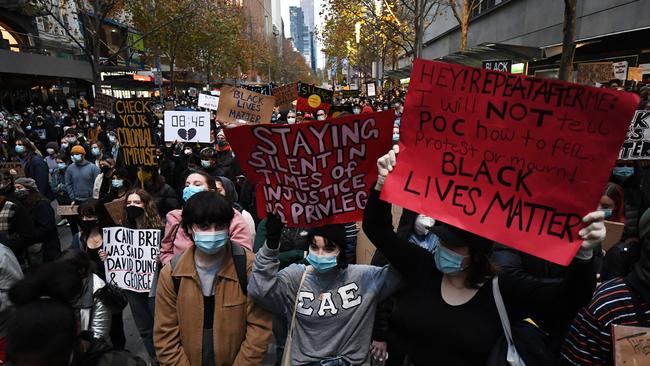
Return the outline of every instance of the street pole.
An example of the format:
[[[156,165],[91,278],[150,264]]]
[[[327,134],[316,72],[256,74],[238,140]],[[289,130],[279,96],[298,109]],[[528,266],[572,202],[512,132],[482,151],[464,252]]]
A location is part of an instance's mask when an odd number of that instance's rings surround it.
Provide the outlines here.
[[[161,79],[160,82],[158,86],[160,97],[160,102],[162,103],[164,102],[162,84],[163,86],[162,79],[161,61],[159,55],[157,55],[155,60],[156,72],[160,74],[161,75]]]

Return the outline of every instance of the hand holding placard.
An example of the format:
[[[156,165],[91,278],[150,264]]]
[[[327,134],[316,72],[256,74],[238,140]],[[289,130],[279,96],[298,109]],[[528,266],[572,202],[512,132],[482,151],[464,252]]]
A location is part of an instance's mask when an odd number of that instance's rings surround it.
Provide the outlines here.
[[[381,157],[377,160],[378,174],[378,179],[374,189],[381,191],[386,178],[396,165],[397,161],[396,160],[397,155],[399,152],[399,145],[394,145],[392,149],[385,155]]]

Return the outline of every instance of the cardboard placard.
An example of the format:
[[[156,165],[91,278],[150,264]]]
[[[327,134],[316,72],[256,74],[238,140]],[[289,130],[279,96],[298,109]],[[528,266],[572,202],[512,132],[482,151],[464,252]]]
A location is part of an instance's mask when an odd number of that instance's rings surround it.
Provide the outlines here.
[[[612,64],[611,62],[603,62],[599,63],[582,63],[578,64],[577,71],[577,82],[583,84],[603,83],[607,83],[614,78],[614,74]]]
[[[268,85],[242,85],[242,87],[250,91],[261,94],[269,96],[273,95],[273,89],[271,84],[266,84]]]
[[[137,230],[120,227],[103,228],[103,248],[108,255],[104,263],[106,278],[108,282],[123,289],[138,292],[148,293],[151,289],[157,269],[157,260],[161,238],[161,230]]]
[[[482,61],[482,68],[484,69],[503,72],[511,72],[512,66],[512,60],[489,60],[485,61]]]
[[[95,97],[94,104],[94,110],[98,112],[99,111],[104,111],[112,113],[115,99],[112,97],[106,94],[101,93],[97,93]]]
[[[639,82],[643,81],[643,68],[639,67],[628,67],[627,81],[628,80],[630,80]]]
[[[110,202],[104,204],[104,206],[112,220],[116,225],[123,225],[125,222],[125,198],[120,198],[122,199],[117,199]]]
[[[376,95],[376,87],[374,83],[366,83],[366,95],[370,97],[372,97]]]
[[[386,181],[382,191],[382,199],[541,258],[566,266],[580,247],[581,241],[577,233],[583,226],[582,217],[596,208],[625,136],[629,120],[639,102],[638,95],[612,90],[468,67],[418,59],[414,64],[400,128],[400,152],[397,165]]]
[[[156,124],[154,120],[154,116],[151,109],[151,101],[147,99],[133,98],[129,99],[118,99],[115,103],[114,108],[118,125],[116,132],[125,166],[134,166],[138,167],[147,166],[157,166],[157,158],[155,152],[157,147],[154,141],[153,129]]]
[[[614,361],[614,366],[621,366],[650,365],[650,328],[646,327],[642,327],[613,324],[612,330]]]
[[[270,123],[276,99],[272,96],[266,96],[249,90],[227,86],[221,87],[221,93],[217,115],[217,119],[222,122],[237,124],[255,124]]]
[[[58,205],[57,208],[57,215],[62,216],[73,216],[78,215],[78,210],[79,206],[77,205]]]
[[[342,98],[350,99],[359,97],[359,91],[357,90],[342,90],[339,92]]]
[[[210,143],[210,112],[186,111],[164,111],[164,136],[166,142],[173,142],[177,141],[186,142]]]
[[[25,177],[25,173],[23,168],[20,162],[3,162],[1,163],[0,164],[0,169],[6,169],[10,171],[10,173],[15,177],[13,178],[18,178]]]
[[[289,104],[298,98],[298,84],[296,81],[295,83],[287,84],[272,89],[272,95],[276,98],[275,102],[277,106],[283,106]]]
[[[196,106],[212,110],[218,110],[219,101],[219,97],[200,93],[198,98],[198,102]]]
[[[606,236],[602,243],[602,249],[606,251],[615,245],[619,243],[622,237],[625,225],[624,223],[609,221],[604,222],[606,230]]]
[[[299,83],[298,95],[296,109],[308,113],[314,113],[321,109],[328,113],[332,103],[334,92],[330,90],[319,88],[309,84]]]
[[[328,224],[353,222],[361,219],[371,185],[377,178],[376,160],[391,147],[392,128],[395,115],[391,111],[358,116],[348,116],[333,120],[307,122],[295,125],[263,125],[239,127],[228,131],[228,136],[239,163],[248,179],[258,184],[258,212],[275,211],[289,227],[310,227]]]
[[[650,110],[637,110],[629,126],[628,132],[619,154],[619,159],[624,160],[643,160],[650,159]]]

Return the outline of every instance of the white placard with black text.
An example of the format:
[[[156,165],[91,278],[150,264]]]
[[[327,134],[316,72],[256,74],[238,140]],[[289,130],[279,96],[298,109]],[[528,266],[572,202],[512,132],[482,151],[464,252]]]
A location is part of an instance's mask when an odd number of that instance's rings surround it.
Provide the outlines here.
[[[219,101],[219,97],[211,95],[200,93],[198,99],[198,107],[200,107],[216,111],[218,109]]]
[[[184,111],[164,111],[164,134],[166,142],[189,142],[210,143],[210,112]]]

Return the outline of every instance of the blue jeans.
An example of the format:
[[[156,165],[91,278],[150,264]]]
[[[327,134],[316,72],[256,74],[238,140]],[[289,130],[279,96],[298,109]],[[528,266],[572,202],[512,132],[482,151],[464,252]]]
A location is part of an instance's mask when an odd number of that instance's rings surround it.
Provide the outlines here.
[[[147,352],[152,360],[156,360],[155,349],[153,343],[153,336],[154,314],[151,309],[148,293],[141,293],[125,290],[134,321]]]
[[[339,357],[335,358],[322,360],[321,361],[313,362],[306,365],[304,366],[351,366],[351,364],[345,360]]]

